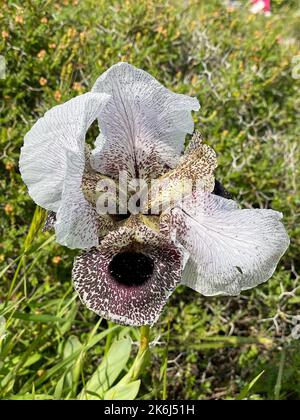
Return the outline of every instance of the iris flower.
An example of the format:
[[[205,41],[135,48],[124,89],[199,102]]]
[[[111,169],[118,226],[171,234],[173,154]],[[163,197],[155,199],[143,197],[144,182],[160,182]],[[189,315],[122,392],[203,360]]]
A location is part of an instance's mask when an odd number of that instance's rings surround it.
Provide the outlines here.
[[[37,121],[25,137],[20,159],[20,171],[32,199],[40,206],[48,210],[46,228],[54,228],[57,242],[67,247],[82,249],[81,253],[75,260],[72,276],[75,288],[82,301],[89,309],[110,320],[129,325],[152,325],[158,318],[170,295],[179,284],[184,284],[204,295],[236,295],[269,279],[289,244],[288,236],[281,222],[282,214],[270,209],[240,209],[215,180],[214,173],[217,164],[215,152],[201,140],[197,132],[184,152],[185,137],[194,131],[192,112],[199,109],[198,99],[169,91],[149,74],[126,63],[120,63],[113,66],[98,78],[91,91],[53,108]],[[116,186],[121,172],[126,178],[126,187],[136,179],[142,179],[151,192],[144,201],[139,200],[138,211],[118,212],[124,203],[122,188]],[[94,120],[98,121],[100,133],[91,149],[86,144],[86,133]],[[105,194],[111,197],[117,211],[105,214],[98,209],[97,203]],[[182,190],[183,181],[189,181],[192,187],[189,191]],[[129,201],[136,191],[129,188]],[[158,186],[152,186],[152,180],[158,180]],[[160,210],[153,213],[153,207]]]

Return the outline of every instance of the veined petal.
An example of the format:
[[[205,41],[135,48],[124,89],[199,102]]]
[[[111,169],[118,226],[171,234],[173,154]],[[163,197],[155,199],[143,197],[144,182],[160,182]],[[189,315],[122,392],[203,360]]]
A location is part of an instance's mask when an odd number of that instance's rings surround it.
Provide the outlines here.
[[[274,272],[277,264],[289,245],[289,239],[281,220],[282,214],[273,210],[259,209],[238,209],[234,201],[210,194],[199,193],[186,199],[181,204],[162,217],[163,231],[167,227],[177,239],[189,252],[191,256],[184,273],[182,283],[207,296],[220,294],[237,295],[242,291],[253,287],[268,280]]]
[[[96,207],[89,202],[84,195],[82,185],[83,176],[85,167],[85,160],[83,155],[67,152],[67,165],[60,206],[56,216],[55,230],[57,242],[72,249],[78,248],[81,249],[86,249],[99,245],[99,237],[113,227],[113,223],[109,217],[101,216],[97,214]]]
[[[164,237],[141,223],[135,224],[129,223],[110,233],[106,236],[98,247],[82,254],[75,260],[73,271],[73,279],[75,288],[84,304],[99,315],[118,323],[137,326],[147,324],[151,325],[156,321],[169,297],[179,282],[182,274],[183,264],[183,256],[182,251]]]
[[[174,93],[165,88],[151,75],[126,63],[117,63],[99,77],[93,88],[93,92],[103,92],[112,96],[109,102],[99,115],[99,121],[101,133],[96,143],[96,148],[93,152],[93,164],[95,169],[104,174],[116,177],[120,171],[126,171],[131,178],[155,178],[176,165],[182,151],[186,133],[192,133],[194,124],[191,115],[191,111],[199,109],[198,99]]]
[[[84,143],[86,131],[99,114],[109,98],[107,94],[87,93],[72,99],[62,105],[56,106],[46,113],[42,118],[38,120],[26,135],[24,141],[24,145],[21,150],[20,163],[20,170],[23,180],[28,187],[29,193],[35,202],[42,207],[55,212],[59,209],[67,167],[67,152],[72,152],[81,156],[84,156]],[[84,158],[80,161],[84,162]]]

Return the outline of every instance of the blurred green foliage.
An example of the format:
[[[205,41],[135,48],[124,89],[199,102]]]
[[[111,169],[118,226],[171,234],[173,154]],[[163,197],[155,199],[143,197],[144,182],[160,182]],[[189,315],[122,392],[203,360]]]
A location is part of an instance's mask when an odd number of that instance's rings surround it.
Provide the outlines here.
[[[283,212],[285,223],[291,237],[291,246],[269,283],[235,298],[205,298],[182,286],[175,292],[163,316],[152,332],[152,341],[163,344],[153,346],[152,365],[143,378],[139,398],[234,399],[251,387],[252,399],[300,399],[300,344],[297,338],[300,334],[299,248],[300,244],[299,193],[300,159],[299,143],[300,133],[300,81],[292,78],[293,57],[300,56],[299,5],[295,2],[275,0],[272,18],[250,15],[246,6],[233,10],[226,8],[221,1],[160,1],[146,0],[18,1],[2,0],[0,14],[0,53],[7,62],[6,78],[0,81],[0,224],[0,398],[71,398],[74,383],[65,395],[61,388],[65,365],[56,366],[64,359],[64,351],[74,336],[80,346],[88,342],[98,317],[83,307],[73,293],[70,277],[74,253],[56,244],[51,236],[38,230],[45,214],[35,208],[20,177],[18,169],[18,158],[24,135],[35,121],[49,108],[89,89],[99,74],[118,61],[125,60],[148,71],[170,89],[198,97],[203,108],[194,117],[207,142],[217,150],[219,161],[217,176],[243,206],[270,207]],[[84,363],[67,365],[68,370],[78,369],[75,388],[84,386],[98,366],[113,339],[129,334],[134,340],[138,339],[137,330],[118,328],[112,330],[105,339],[84,351]],[[107,325],[103,319],[97,331],[106,331]]]

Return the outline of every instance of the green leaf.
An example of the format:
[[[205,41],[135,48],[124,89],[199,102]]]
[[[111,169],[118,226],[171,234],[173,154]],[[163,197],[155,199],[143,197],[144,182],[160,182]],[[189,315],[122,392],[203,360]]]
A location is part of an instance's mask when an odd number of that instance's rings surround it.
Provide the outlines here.
[[[103,398],[104,394],[113,384],[123,369],[125,368],[130,355],[131,347],[131,340],[128,338],[123,338],[118,340],[114,341],[107,354],[103,357],[102,361],[84,388],[79,395],[77,399],[87,399],[91,400]],[[98,395],[98,398],[94,395]]]
[[[28,357],[28,358],[23,365],[24,369],[26,367],[28,367],[34,364],[42,358],[42,355],[39,353],[34,353],[34,354]]]
[[[45,382],[54,375],[63,369],[66,369],[70,362],[77,358],[79,355],[80,357],[81,350],[77,350],[65,360],[63,360],[59,362],[50,369],[48,370],[46,374],[36,381],[36,386],[39,386]],[[111,331],[116,330],[120,328],[119,326],[115,326],[102,332],[94,336],[91,336],[89,340],[84,349],[86,351],[87,351],[93,347],[100,341],[108,335]]]
[[[54,398],[58,400],[61,399],[64,393],[64,388],[65,378],[66,374],[64,373],[61,377],[57,383],[56,387],[55,388],[54,394]]]
[[[105,393],[104,398],[106,400],[134,400],[138,394],[141,382],[140,380],[137,380],[130,383],[121,385],[117,385],[109,390]]]
[[[1,341],[1,340],[5,338],[6,334],[6,318],[5,320],[4,316],[0,316],[0,343]]]
[[[46,323],[50,323],[57,322],[62,323],[66,321],[62,318],[57,317],[52,315],[44,314],[29,314],[18,312],[16,312],[11,316],[15,319],[20,319],[26,321],[37,322]]]
[[[55,398],[51,395],[47,394],[23,394],[19,395],[16,395],[9,398],[9,397],[6,399],[11,400],[52,400]]]
[[[63,360],[67,360],[75,353],[79,353],[83,346],[80,342],[79,339],[75,336],[70,336],[66,342],[64,349],[63,356]],[[74,369],[75,368],[71,369],[73,365],[76,366],[77,359],[72,359],[67,367],[69,369],[65,377],[65,381],[68,388],[71,389],[76,381],[77,377],[77,375],[75,375]]]
[[[75,295],[69,300],[70,306],[68,305],[60,311],[57,315],[62,318],[64,319],[64,323],[60,323],[58,326],[59,332],[60,330],[61,335],[65,335],[67,333],[66,332],[70,331],[72,327],[74,324],[74,322],[78,308],[77,304],[74,300]]]

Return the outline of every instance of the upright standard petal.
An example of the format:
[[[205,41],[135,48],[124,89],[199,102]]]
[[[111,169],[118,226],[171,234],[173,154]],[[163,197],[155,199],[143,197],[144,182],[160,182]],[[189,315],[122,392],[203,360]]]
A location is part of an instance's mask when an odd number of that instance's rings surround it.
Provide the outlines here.
[[[86,131],[99,114],[109,98],[106,94],[88,93],[72,99],[62,105],[58,105],[47,112],[42,118],[38,120],[26,135],[24,141],[24,145],[21,150],[20,163],[20,170],[23,180],[27,186],[30,195],[36,203],[42,207],[55,212],[59,209],[67,167],[67,152],[72,152],[76,154],[80,157],[84,155],[84,144]],[[83,158],[80,162],[84,162]]]
[[[198,192],[183,201],[179,206],[172,209],[162,217],[162,230],[167,229],[189,252],[191,256],[184,273],[182,283],[207,296],[220,294],[235,295],[239,294],[241,290],[246,290],[266,281],[272,276],[279,260],[286,250],[289,244],[289,239],[281,220],[282,214],[273,210],[259,209],[238,209],[234,201],[210,194]]]
[[[130,220],[123,226],[107,235],[98,247],[82,254],[75,260],[73,271],[73,279],[75,288],[84,304],[99,315],[116,322],[124,324],[137,326],[147,324],[152,325],[159,316],[170,295],[179,283],[182,274],[183,264],[183,251],[167,240],[161,234],[155,232],[143,223],[143,216],[131,216]]]
[[[57,242],[72,249],[78,248],[81,249],[86,249],[99,245],[99,237],[113,227],[113,221],[108,217],[104,217],[98,214],[94,205],[87,200],[84,194],[82,183],[84,176],[85,164],[84,155],[68,152],[67,155],[67,164],[65,177],[60,206],[56,216],[55,230]]]
[[[131,178],[155,178],[176,165],[182,152],[186,133],[192,133],[194,125],[190,111],[199,109],[199,104],[196,98],[192,98],[181,94],[175,94],[164,87],[151,75],[126,63],[117,63],[99,77],[93,88],[93,92],[103,92],[112,96],[105,109],[101,111],[99,118],[101,133],[96,143],[96,148],[93,153],[93,164],[95,169],[104,174],[116,177],[120,171],[126,171]]]

